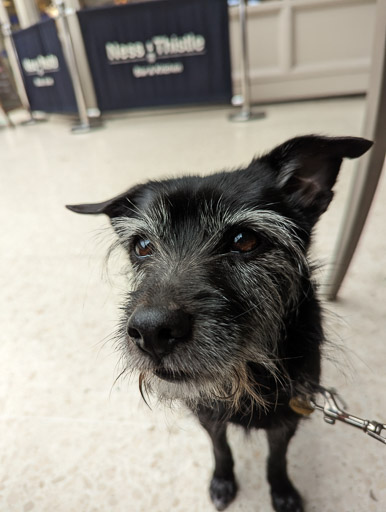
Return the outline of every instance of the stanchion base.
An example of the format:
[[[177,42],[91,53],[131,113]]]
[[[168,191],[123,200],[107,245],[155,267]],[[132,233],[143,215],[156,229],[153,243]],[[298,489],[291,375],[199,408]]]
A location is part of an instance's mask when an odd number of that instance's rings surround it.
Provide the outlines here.
[[[91,129],[91,127],[89,123],[84,123],[76,122],[71,128],[71,132],[75,134],[82,133],[86,133],[90,131]]]
[[[29,119],[20,122],[19,124],[23,126],[32,126],[38,123],[45,122],[48,120],[46,113],[45,113],[41,111],[33,111],[29,113],[30,117]]]
[[[20,123],[21,126],[32,126],[38,123],[37,122],[34,118],[31,117],[30,119],[26,120],[25,120],[21,122]]]
[[[87,123],[79,121],[74,124],[71,129],[71,132],[75,134],[86,133],[94,129],[103,127],[103,123],[101,119],[99,118],[91,118]]]
[[[228,118],[230,121],[235,122],[243,122],[257,120],[265,118],[266,116],[265,112],[256,112],[240,110],[239,112],[230,114]]]
[[[46,112],[35,110],[30,114],[35,122],[45,122],[48,120],[48,116]]]

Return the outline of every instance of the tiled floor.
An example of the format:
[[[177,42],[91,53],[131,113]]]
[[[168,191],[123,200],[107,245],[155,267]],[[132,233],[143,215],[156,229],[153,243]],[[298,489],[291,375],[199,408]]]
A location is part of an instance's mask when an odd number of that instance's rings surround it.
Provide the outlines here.
[[[140,399],[136,383],[119,382],[112,388],[119,358],[109,339],[117,317],[116,306],[125,283],[119,275],[119,262],[110,264],[108,276],[104,270],[104,255],[112,236],[104,218],[79,217],[65,210],[63,204],[106,199],[140,180],[192,171],[204,173],[245,163],[255,155],[292,136],[304,133],[359,135],[365,106],[362,98],[266,106],[267,119],[240,125],[227,122],[228,109],[216,109],[127,114],[106,119],[105,128],[85,135],[71,135],[68,120],[55,117],[45,124],[0,130],[1,164],[1,226],[0,461],[0,512],[209,512],[213,510],[206,492],[212,466],[212,457],[207,436],[185,410],[148,409]],[[327,323],[336,347],[328,353],[337,363],[325,362],[324,384],[337,386],[355,414],[386,421],[385,384],[386,334],[386,181],[383,177],[365,233],[338,302],[327,304]],[[317,413],[300,429],[290,448],[290,471],[306,502],[307,511],[341,512],[386,511],[386,447],[348,426],[328,426]],[[263,433],[257,431],[248,439],[237,429],[230,430],[230,441],[234,450],[240,493],[228,512],[270,511],[270,502],[264,471],[266,444]],[[349,189],[353,162],[344,163],[335,201],[318,226],[314,251],[323,264],[328,263]]]

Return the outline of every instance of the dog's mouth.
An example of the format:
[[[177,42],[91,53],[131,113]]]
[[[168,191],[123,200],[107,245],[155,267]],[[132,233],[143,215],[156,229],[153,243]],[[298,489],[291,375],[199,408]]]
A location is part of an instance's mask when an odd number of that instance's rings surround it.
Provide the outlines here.
[[[172,371],[164,368],[160,368],[155,370],[154,369],[154,374],[159,378],[166,381],[171,382],[183,382],[189,380],[191,377],[187,374],[183,372]]]

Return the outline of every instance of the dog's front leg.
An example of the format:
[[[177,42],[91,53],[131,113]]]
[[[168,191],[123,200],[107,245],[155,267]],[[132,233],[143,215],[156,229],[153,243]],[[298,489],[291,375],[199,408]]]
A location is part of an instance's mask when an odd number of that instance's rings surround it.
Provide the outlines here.
[[[201,425],[206,429],[212,441],[215,463],[215,467],[209,490],[211,499],[217,510],[224,510],[231,502],[235,498],[237,491],[237,486],[234,475],[233,468],[233,457],[226,436],[226,423],[213,420],[209,415],[201,411],[198,415]]]
[[[297,428],[297,421],[291,425],[287,425],[267,431],[267,435],[269,447],[269,455],[267,465],[267,478],[271,488],[271,495],[273,508],[277,512],[303,512],[302,499],[290,480],[287,473],[286,456],[288,445]]]

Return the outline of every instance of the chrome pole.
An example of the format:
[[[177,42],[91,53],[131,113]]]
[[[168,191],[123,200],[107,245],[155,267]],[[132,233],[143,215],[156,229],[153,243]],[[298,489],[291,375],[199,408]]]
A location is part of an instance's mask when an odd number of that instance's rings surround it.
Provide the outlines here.
[[[88,115],[84,92],[82,86],[76,61],[74,47],[70,32],[67,16],[68,11],[65,6],[63,0],[54,0],[54,5],[57,7],[58,11],[57,21],[59,33],[72,82],[74,90],[77,106],[79,118],[79,122],[75,123],[72,128],[73,133],[82,133],[90,131],[92,127]]]
[[[39,22],[40,18],[40,13],[37,4],[36,0],[13,0],[14,6],[15,7],[18,20],[21,29],[27,28]]]
[[[253,112],[251,108],[250,80],[249,73],[248,41],[247,40],[247,21],[246,4],[245,0],[239,0],[239,18],[240,34],[241,56],[241,89],[242,99],[243,99],[240,111],[229,116],[229,120],[237,122],[243,122],[253,120],[261,119],[265,117],[265,112]]]
[[[348,270],[355,252],[368,216],[385,162],[386,138],[386,55],[385,51],[386,39],[386,3],[378,0],[377,4],[372,57],[369,85],[367,93],[365,116],[362,136],[375,142],[370,152],[360,159],[357,165],[351,186],[351,191],[349,196],[332,257],[328,267],[329,271],[325,278],[320,294],[325,296],[329,300],[335,300]]]
[[[28,112],[30,119],[28,122],[34,122],[34,121],[25,87],[21,69],[21,65],[14,43],[12,36],[11,26],[8,14],[2,0],[0,0],[0,21],[2,33],[4,37],[4,44],[7,54],[9,62],[15,81],[17,92],[23,108]]]

